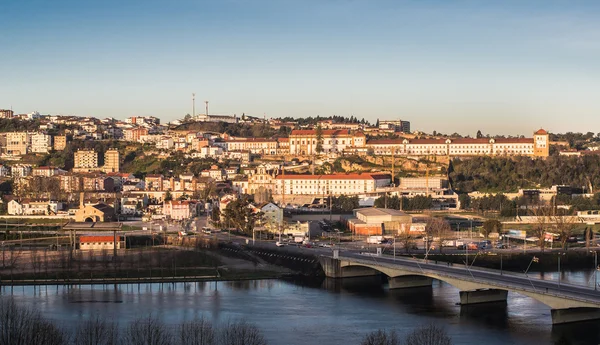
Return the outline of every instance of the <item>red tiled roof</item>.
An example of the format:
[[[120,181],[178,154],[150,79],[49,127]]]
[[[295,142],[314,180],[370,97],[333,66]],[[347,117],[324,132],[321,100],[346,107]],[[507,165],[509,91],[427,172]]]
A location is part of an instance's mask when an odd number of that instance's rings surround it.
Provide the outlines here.
[[[378,179],[389,178],[389,175],[385,174],[372,173],[368,173],[358,174],[355,173],[351,174],[341,174],[319,175],[280,175],[276,176],[276,179],[282,179],[291,180],[295,179],[310,180],[363,180]]]
[[[445,144],[447,140],[450,140],[451,144],[489,144],[491,139],[493,139],[497,143],[534,143],[532,138],[463,138],[435,139],[408,139],[408,144]],[[376,140],[369,140],[366,145],[398,145],[403,144],[404,139],[380,139]]]
[[[255,138],[254,138],[236,138],[238,139],[234,139],[226,140],[226,142],[276,142],[276,140],[274,139]]]
[[[495,141],[497,143],[501,143],[505,144],[516,143],[514,144],[521,143],[528,143],[533,144],[533,138],[496,138]]]
[[[79,241],[81,243],[87,243],[106,242],[113,242],[114,240],[114,236],[80,236]],[[121,237],[117,235],[117,241],[121,241]]]
[[[539,135],[545,135],[549,133],[545,130],[541,128],[539,130],[534,133],[534,134]]]
[[[350,130],[346,129],[339,129],[335,130],[324,129],[322,132],[324,136],[349,136],[351,135]],[[316,135],[316,130],[312,129],[310,130],[293,130],[291,133],[292,137],[294,135]]]

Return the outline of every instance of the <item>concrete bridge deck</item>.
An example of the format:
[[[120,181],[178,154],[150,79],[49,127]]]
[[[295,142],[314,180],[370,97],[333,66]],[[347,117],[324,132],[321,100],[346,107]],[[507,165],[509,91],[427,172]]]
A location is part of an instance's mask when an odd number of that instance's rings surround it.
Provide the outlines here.
[[[402,288],[424,286],[431,286],[431,280],[436,279],[449,283],[460,290],[461,305],[467,304],[506,301],[508,291],[515,292],[535,299],[549,306],[552,310],[552,316],[553,324],[582,321],[594,319],[600,319],[600,291],[585,287],[532,278],[522,274],[511,273],[473,268],[468,268],[463,265],[455,265],[451,266],[436,264],[419,259],[399,258],[393,258],[381,256],[368,256],[352,252],[339,253],[337,257],[326,255],[320,256],[320,261],[326,276],[334,278],[342,278],[372,275],[382,273],[388,277],[390,288]]]

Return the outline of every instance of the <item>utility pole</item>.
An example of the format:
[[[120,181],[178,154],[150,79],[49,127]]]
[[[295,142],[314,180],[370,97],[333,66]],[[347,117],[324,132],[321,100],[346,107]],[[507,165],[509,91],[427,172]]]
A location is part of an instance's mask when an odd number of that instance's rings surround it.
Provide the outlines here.
[[[391,150],[392,152],[392,175],[391,177],[392,187],[395,187],[395,177],[394,179],[395,173],[395,149],[393,146]]]
[[[282,206],[284,207],[284,211],[286,206],[285,201],[285,161],[283,161],[282,164],[282,184],[281,182],[282,190],[281,189],[282,197]]]

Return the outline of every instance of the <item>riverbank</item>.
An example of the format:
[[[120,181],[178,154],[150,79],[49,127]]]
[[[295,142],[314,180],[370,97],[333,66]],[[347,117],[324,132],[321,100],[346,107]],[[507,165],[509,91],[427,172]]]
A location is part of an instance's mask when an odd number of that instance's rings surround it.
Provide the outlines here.
[[[175,248],[171,246],[132,249],[127,251],[121,250],[116,257],[111,252],[103,251],[99,253],[75,251],[46,251],[42,253],[33,251],[5,252],[0,271],[0,285],[37,285],[82,284],[145,283],[160,283],[183,282],[274,279],[287,277],[299,273],[294,270],[266,261],[243,248],[236,251],[214,248],[207,249],[193,248]]]

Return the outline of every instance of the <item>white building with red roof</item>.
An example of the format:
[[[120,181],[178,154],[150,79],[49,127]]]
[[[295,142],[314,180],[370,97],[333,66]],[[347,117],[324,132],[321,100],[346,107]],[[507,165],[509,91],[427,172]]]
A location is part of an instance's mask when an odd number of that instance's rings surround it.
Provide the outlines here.
[[[316,196],[325,195],[342,195],[361,194],[374,192],[378,189],[384,187],[389,186],[391,182],[391,178],[389,174],[377,173],[365,173],[359,174],[354,173],[350,174],[311,175],[280,175],[275,177],[275,189],[274,194],[297,195],[312,195]]]
[[[380,155],[391,155],[392,151],[396,155],[414,155],[418,156],[425,155],[462,156],[495,155],[503,155],[514,156],[519,155],[526,156],[547,157],[549,154],[549,144],[548,133],[542,129],[534,133],[534,138],[450,138],[408,139],[404,138],[394,139],[369,140],[366,145],[373,154]]]
[[[357,148],[364,147],[366,143],[366,136],[360,131],[353,131],[345,129],[322,129],[322,145],[323,149],[322,153],[340,153],[349,148]],[[289,137],[289,150],[290,154],[303,155],[310,155],[317,154],[317,130],[311,129],[309,130],[293,130]]]

